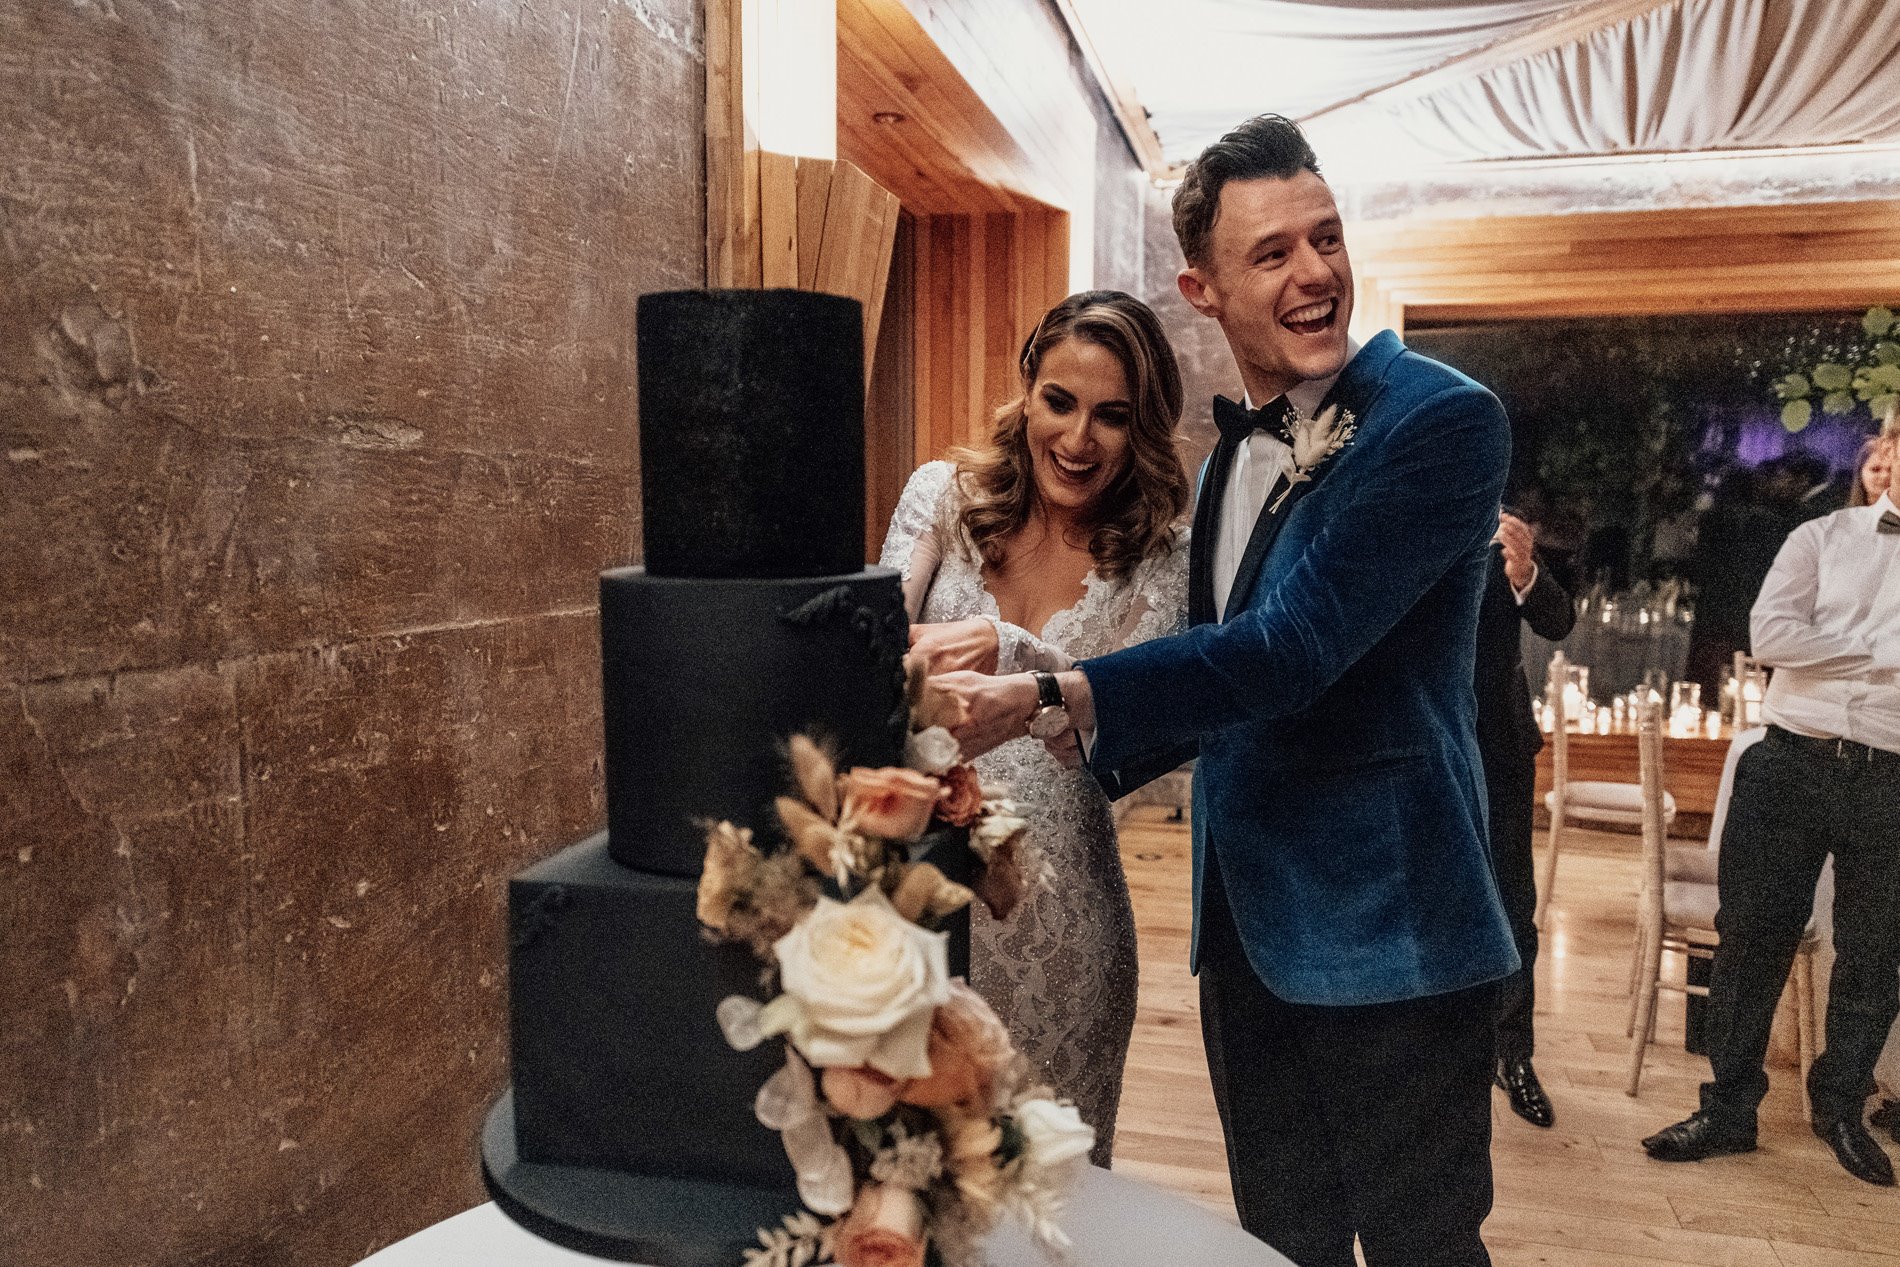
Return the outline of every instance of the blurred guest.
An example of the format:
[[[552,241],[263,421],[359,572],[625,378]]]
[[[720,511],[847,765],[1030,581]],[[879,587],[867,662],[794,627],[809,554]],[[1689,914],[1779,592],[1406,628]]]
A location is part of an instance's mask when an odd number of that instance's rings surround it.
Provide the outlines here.
[[[1755,1149],[1757,1108],[1768,1087],[1763,1065],[1771,1021],[1810,912],[1820,869],[1831,852],[1835,867],[1834,940],[1837,956],[1831,979],[1823,1051],[1807,1077],[1813,1127],[1848,1172],[1870,1184],[1893,1185],[1892,1163],[1862,1122],[1878,1054],[1900,1008],[1900,851],[1894,846],[1900,817],[1900,518],[1890,465],[1888,490],[1871,505],[1847,509],[1797,526],[1776,558],[1751,615],[1754,654],[1775,669],[1763,707],[1768,735],[1741,757],[1719,853],[1716,951],[1709,1000],[1711,1081],[1703,1085],[1699,1112],[1643,1141],[1652,1158],[1686,1161]]]
[[[1783,459],[1787,485],[1786,502],[1790,531],[1797,524],[1830,513],[1845,506],[1847,489],[1844,483],[1837,487],[1832,478],[1832,466],[1825,460],[1808,452],[1796,452]]]
[[[1533,1068],[1534,965],[1538,949],[1538,932],[1533,919],[1536,897],[1532,850],[1536,755],[1543,745],[1542,731],[1533,718],[1521,653],[1521,629],[1526,624],[1543,639],[1561,642],[1576,621],[1572,599],[1537,556],[1533,531],[1527,523],[1507,511],[1500,517],[1478,620],[1475,683],[1478,743],[1487,782],[1491,862],[1522,966],[1500,984],[1495,1041],[1494,1083],[1504,1090],[1514,1113],[1540,1127],[1552,1126],[1555,1112]]]
[[[1862,447],[1856,459],[1854,480],[1847,504],[1852,507],[1868,506],[1878,500],[1889,483],[1890,473],[1895,457],[1895,444],[1890,436],[1876,436],[1868,440]]]
[[[1701,683],[1705,697],[1714,697],[1719,690],[1724,668],[1732,664],[1734,652],[1749,649],[1749,612],[1791,525],[1787,509],[1794,499],[1792,481],[1777,461],[1757,471],[1735,469],[1724,479],[1700,525],[1692,576],[1696,584],[1695,615],[1685,677]]]

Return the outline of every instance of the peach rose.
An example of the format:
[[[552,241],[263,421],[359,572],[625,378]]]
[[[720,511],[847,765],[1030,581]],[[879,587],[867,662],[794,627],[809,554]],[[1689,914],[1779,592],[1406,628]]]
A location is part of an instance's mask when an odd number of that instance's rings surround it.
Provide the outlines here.
[[[851,1210],[836,1233],[834,1253],[838,1267],[923,1267],[926,1247],[923,1225],[925,1212],[922,1200],[912,1190],[888,1184],[869,1184],[860,1190]]]
[[[942,789],[936,779],[916,771],[894,767],[873,769],[859,767],[849,770],[840,780],[844,804],[843,820],[847,825],[887,840],[914,840],[925,831]]]
[[[877,1119],[890,1110],[896,1104],[901,1084],[887,1075],[868,1067],[832,1067],[823,1070],[822,1085],[826,1099],[840,1112],[854,1119]]]
[[[967,764],[953,767],[939,777],[945,789],[942,799],[936,807],[936,816],[953,827],[966,827],[975,822],[982,810],[984,798],[979,776],[973,767]]]
[[[994,1094],[996,1079],[1013,1054],[1008,1032],[983,998],[961,980],[953,980],[948,997],[934,1015],[927,1049],[931,1072],[903,1087],[898,1098],[905,1104],[935,1109],[956,1105],[975,1110],[987,1109]]]

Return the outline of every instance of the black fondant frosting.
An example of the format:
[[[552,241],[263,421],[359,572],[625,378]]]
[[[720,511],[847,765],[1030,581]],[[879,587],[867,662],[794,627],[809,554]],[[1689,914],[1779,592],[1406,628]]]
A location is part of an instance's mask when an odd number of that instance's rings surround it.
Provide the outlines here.
[[[499,1206],[535,1233],[586,1253],[667,1267],[735,1264],[758,1230],[801,1208],[781,1140],[754,1117],[756,1091],[785,1058],[782,1041],[739,1054],[719,1034],[715,1007],[727,993],[759,995],[759,966],[744,949],[708,943],[696,922],[695,890],[705,851],[702,820],[725,818],[773,837],[772,799],[789,787],[783,743],[799,731],[825,736],[845,766],[897,764],[906,730],[901,663],[908,635],[897,572],[864,568],[861,326],[856,302],[794,291],[644,295],[637,311],[646,565],[602,574],[601,605],[608,826],[510,881],[512,1088],[492,1110],[482,1139],[483,1175]],[[967,876],[968,851],[957,832],[928,853],[951,875]],[[967,925],[953,929],[952,958],[959,972],[967,962]]]
[[[901,759],[905,720],[901,662],[908,633],[896,572],[875,568],[833,577],[718,580],[657,577],[635,568],[609,571],[600,580],[607,793],[612,856],[623,864],[679,876],[698,876],[705,851],[703,819],[725,819],[757,827],[770,824],[772,799],[787,790],[786,738],[803,731],[834,743],[841,765],[890,766]]]
[[[765,577],[827,575],[855,571],[863,562],[865,536],[862,318],[856,300],[796,290],[692,291],[642,295],[637,304],[637,338],[645,566],[654,577]]]

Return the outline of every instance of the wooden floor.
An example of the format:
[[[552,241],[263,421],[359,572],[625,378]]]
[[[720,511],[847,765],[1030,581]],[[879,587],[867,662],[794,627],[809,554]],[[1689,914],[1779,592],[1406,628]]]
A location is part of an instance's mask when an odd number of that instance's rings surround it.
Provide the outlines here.
[[[1773,1068],[1757,1153],[1680,1166],[1649,1161],[1637,1141],[1692,1111],[1707,1062],[1683,1051],[1681,996],[1664,994],[1658,1035],[1647,1056],[1640,1098],[1623,1094],[1629,1040],[1623,1035],[1629,943],[1637,873],[1636,842],[1630,837],[1574,832],[1568,836],[1555,903],[1537,969],[1537,1068],[1555,1106],[1556,1127],[1544,1131],[1518,1120],[1494,1091],[1494,1166],[1497,1200],[1485,1234],[1496,1267],[1654,1267],[1662,1263],[1707,1267],[1900,1267],[1900,1190],[1868,1186],[1847,1175],[1804,1123],[1793,1068]],[[1202,1052],[1194,984],[1185,967],[1189,916],[1189,833],[1158,808],[1142,807],[1124,821],[1122,841],[1140,936],[1142,993],[1116,1142],[1115,1169],[1174,1189],[1233,1216],[1224,1152]]]

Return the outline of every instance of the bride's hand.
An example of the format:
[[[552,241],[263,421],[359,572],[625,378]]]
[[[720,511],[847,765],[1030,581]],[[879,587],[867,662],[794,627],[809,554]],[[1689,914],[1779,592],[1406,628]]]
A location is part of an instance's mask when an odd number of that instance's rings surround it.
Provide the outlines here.
[[[1034,678],[1027,674],[1015,674],[999,677],[968,671],[956,671],[933,677],[932,682],[957,695],[968,709],[968,720],[951,731],[961,746],[963,759],[968,762],[1006,742],[1025,736],[1028,719],[1038,706],[1039,694]]]
[[[998,665],[999,637],[995,624],[981,617],[956,621],[911,625],[910,644],[912,652],[925,657],[929,672],[932,676],[959,671],[994,674]]]

